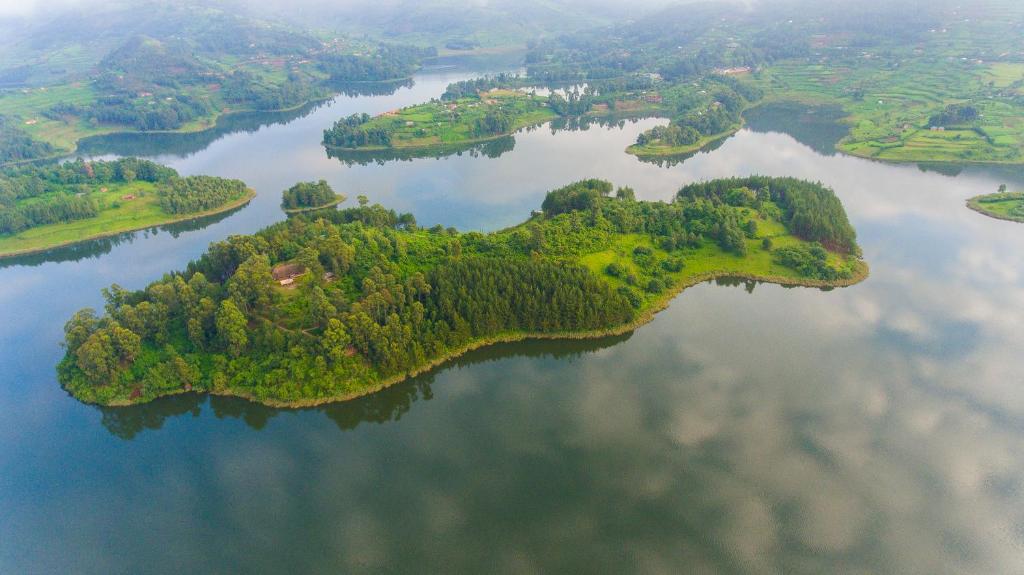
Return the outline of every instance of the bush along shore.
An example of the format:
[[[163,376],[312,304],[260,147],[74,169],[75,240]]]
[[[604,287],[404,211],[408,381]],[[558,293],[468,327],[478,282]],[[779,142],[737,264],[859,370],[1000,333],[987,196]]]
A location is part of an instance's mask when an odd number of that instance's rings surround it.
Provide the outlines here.
[[[786,178],[751,177],[692,184],[681,189],[672,203],[636,201],[632,189],[588,179],[548,193],[540,211],[519,226],[488,234],[418,226],[414,218],[376,205],[301,214],[251,235],[235,236],[214,244],[202,258],[137,292],[114,286],[105,291],[105,313],[83,309],[66,322],[66,354],[58,368],[60,383],[83,402],[124,406],[178,393],[199,392],[237,396],[273,406],[298,407],[348,399],[379,390],[480,346],[528,338],[591,338],[631,331],[649,320],[681,290],[700,282],[723,276],[825,288],[852,285],[868,274],[842,205],[832,191],[817,184]]]

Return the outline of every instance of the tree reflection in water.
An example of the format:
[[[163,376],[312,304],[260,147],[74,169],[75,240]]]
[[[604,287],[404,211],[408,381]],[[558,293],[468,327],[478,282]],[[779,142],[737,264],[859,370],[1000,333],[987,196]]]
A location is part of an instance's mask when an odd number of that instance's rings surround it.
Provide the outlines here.
[[[614,346],[629,339],[633,332],[625,334],[596,339],[574,340],[533,340],[489,346],[468,353],[422,375],[359,399],[297,410],[305,412],[322,412],[343,431],[353,430],[363,423],[385,423],[396,421],[409,412],[417,401],[433,399],[433,386],[437,373],[455,367],[463,367],[512,358],[524,357],[562,359],[580,356]],[[262,430],[272,418],[283,412],[296,411],[270,407],[240,398],[187,393],[163,398],[145,404],[126,407],[97,407],[102,415],[101,422],[106,430],[120,439],[132,440],[145,430],[160,430],[168,419],[189,415],[196,417],[201,415],[203,406],[207,403],[217,419],[240,419],[253,430]]]

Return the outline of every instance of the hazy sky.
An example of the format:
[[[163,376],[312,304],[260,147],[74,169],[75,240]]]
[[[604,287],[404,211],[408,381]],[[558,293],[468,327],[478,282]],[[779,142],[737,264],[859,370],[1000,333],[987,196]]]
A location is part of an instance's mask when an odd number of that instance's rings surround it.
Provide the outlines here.
[[[41,12],[54,12],[69,7],[79,6],[87,4],[110,4],[110,0],[0,0],[0,16],[26,16]],[[376,6],[401,3],[406,0],[266,0],[228,0],[228,2],[209,2],[213,4],[235,3],[263,7],[274,4],[292,6],[316,7],[320,6],[337,8],[342,6],[361,3]],[[673,3],[693,2],[699,0],[630,0],[629,4],[661,5]],[[486,5],[490,0],[465,0],[465,4],[476,5]],[[615,0],[597,0],[604,4],[615,4]],[[568,0],[564,3],[580,4],[580,0]]]

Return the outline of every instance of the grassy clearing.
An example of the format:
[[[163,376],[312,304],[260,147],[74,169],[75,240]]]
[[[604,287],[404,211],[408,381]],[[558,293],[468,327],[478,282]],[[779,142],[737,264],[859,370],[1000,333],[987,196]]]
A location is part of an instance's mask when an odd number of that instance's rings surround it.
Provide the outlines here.
[[[384,149],[426,149],[488,141],[509,135],[522,128],[542,124],[559,116],[547,107],[545,98],[531,95],[515,90],[492,90],[477,97],[468,97],[449,102],[435,101],[385,113],[374,118],[362,127],[367,130],[384,129],[391,137],[391,146],[369,146],[357,148],[361,150]],[[481,133],[476,125],[492,112],[505,114],[511,118],[510,129],[496,133]]]
[[[1024,192],[1008,193],[1003,192],[983,195],[972,198],[967,201],[967,206],[973,210],[993,218],[1024,223]]]
[[[95,200],[100,210],[96,217],[35,227],[14,235],[0,236],[0,258],[41,251],[98,238],[175,222],[190,220],[230,210],[245,204],[256,195],[251,189],[244,197],[213,210],[199,213],[170,215],[161,209],[154,184],[146,182],[134,182],[129,184],[107,184],[88,193],[88,197]],[[134,195],[134,199],[124,199]]]
[[[642,277],[642,273],[634,260],[634,251],[639,245],[650,249],[658,262],[674,257],[682,257],[685,266],[679,272],[665,272],[665,277],[669,278],[677,290],[709,278],[727,276],[734,276],[778,282],[809,285],[814,284],[795,270],[779,264],[772,253],[774,249],[799,245],[806,242],[786,232],[782,223],[761,221],[757,238],[747,240],[747,255],[741,256],[723,250],[715,244],[708,242],[698,248],[687,248],[669,253],[654,244],[649,236],[640,234],[617,235],[612,247],[606,250],[585,255],[580,260],[582,264],[616,288],[630,285],[626,278],[631,274]],[[644,304],[641,310],[658,309],[668,304],[664,294],[644,293]],[[857,266],[857,259],[830,252],[829,263],[837,268],[845,266]],[[611,276],[604,272],[612,262],[626,270],[619,278]],[[773,245],[771,251],[762,247],[764,237],[770,237]]]

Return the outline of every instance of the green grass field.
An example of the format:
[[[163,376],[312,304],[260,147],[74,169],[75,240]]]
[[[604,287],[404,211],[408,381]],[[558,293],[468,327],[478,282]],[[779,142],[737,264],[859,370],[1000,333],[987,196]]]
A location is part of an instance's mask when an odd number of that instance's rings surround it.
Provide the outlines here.
[[[856,62],[840,61],[809,63],[805,61],[780,62],[758,73],[753,81],[765,90],[770,100],[791,100],[812,104],[839,104],[848,115],[845,121],[850,127],[850,134],[837,145],[840,151],[854,155],[889,161],[979,163],[1024,163],[1024,109],[1017,98],[1024,84],[1024,65],[1015,63],[986,63],[957,59],[920,56],[895,63],[868,59]],[[928,117],[943,110],[947,105],[969,103],[980,111],[980,118],[971,125],[940,130],[928,129]]]
[[[651,250],[656,262],[681,255],[685,265],[679,272],[665,272],[665,276],[671,279],[674,286],[686,286],[704,278],[733,275],[740,277],[779,281],[788,280],[795,284],[808,283],[806,278],[793,269],[782,265],[776,261],[772,251],[779,248],[801,245],[807,242],[788,233],[783,225],[777,221],[758,220],[758,233],[756,238],[746,240],[748,254],[741,256],[727,252],[714,243],[706,242],[698,248],[687,248],[670,254],[652,242],[650,236],[641,234],[616,235],[614,244],[610,249],[584,255],[580,260],[582,264],[616,288],[628,285],[626,278],[630,273],[642,277],[642,273],[633,260],[633,252],[636,247],[643,246]],[[849,267],[857,278],[858,259],[829,252],[828,263],[836,268]],[[645,303],[643,309],[662,306],[665,302],[665,295],[644,293]],[[604,272],[612,262],[627,270],[619,277],[612,277]],[[767,237],[771,239],[773,247],[769,250],[762,248],[762,240]]]
[[[984,195],[975,197],[968,200],[968,207],[980,213],[994,218],[1024,223],[1024,192],[1008,193],[1004,192]]]
[[[248,202],[256,194],[250,190],[246,196],[216,209],[205,212],[192,214],[168,214],[161,209],[154,184],[146,182],[135,182],[128,184],[105,184],[88,193],[89,197],[95,200],[100,210],[96,217],[68,222],[34,227],[17,234],[0,236],[0,257],[5,257],[40,251],[106,236],[200,217],[229,210]],[[134,195],[134,199],[124,199]]]

